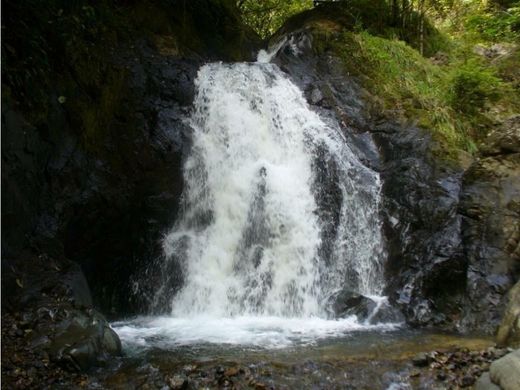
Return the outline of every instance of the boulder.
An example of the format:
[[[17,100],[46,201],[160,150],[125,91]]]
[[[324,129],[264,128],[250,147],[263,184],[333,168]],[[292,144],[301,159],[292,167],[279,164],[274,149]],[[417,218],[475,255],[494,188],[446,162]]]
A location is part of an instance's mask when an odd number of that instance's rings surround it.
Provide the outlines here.
[[[516,390],[520,389],[520,349],[512,352],[495,361],[491,364],[489,373],[490,375],[491,381],[498,385],[502,390]]]
[[[369,318],[370,314],[373,312],[377,305],[373,300],[358,293],[348,290],[343,290],[331,298],[332,302],[332,308],[335,318],[343,318],[354,315],[361,321]]]
[[[110,327],[107,322],[101,314],[94,310],[83,311],[71,310],[66,313],[70,317],[65,319],[54,327],[51,333],[52,341],[48,344],[49,356],[56,361],[79,371],[87,369],[95,365],[103,365],[109,356],[114,356],[121,355],[121,343],[118,336]]]
[[[502,390],[498,386],[491,381],[489,372],[484,372],[478,380],[475,385],[475,390]]]
[[[26,345],[22,350],[29,350],[33,353],[46,355],[53,363],[68,371],[85,371],[94,366],[104,365],[111,356],[121,355],[121,343],[119,337],[110,327],[104,316],[92,307],[92,301],[89,288],[81,269],[77,264],[65,259],[57,259],[41,254],[38,258],[26,257],[23,268],[12,270],[2,275],[7,280],[16,280],[15,286],[10,286],[13,290],[3,302],[5,309],[16,314],[9,316],[17,329],[22,330],[23,337],[15,340]]]
[[[394,306],[389,304],[390,303],[386,300],[381,302],[377,308],[373,311],[368,319],[369,324],[388,323],[405,323],[405,318],[402,312],[398,308]]]
[[[520,280],[514,286],[508,293],[508,297],[509,301],[506,308],[503,318],[498,331],[496,339],[499,346],[515,345],[520,343]]]

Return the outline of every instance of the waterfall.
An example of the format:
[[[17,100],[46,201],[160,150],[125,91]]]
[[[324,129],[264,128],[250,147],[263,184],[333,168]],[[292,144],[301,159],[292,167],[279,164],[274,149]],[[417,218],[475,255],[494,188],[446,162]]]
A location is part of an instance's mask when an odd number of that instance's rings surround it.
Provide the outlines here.
[[[361,163],[349,147],[339,125],[326,124],[307,104],[301,92],[273,63],[214,63],[201,66],[196,83],[197,93],[189,123],[193,131],[193,146],[184,166],[185,189],[183,195],[182,214],[163,244],[167,262],[179,262],[185,284],[172,300],[172,315],[178,318],[203,314],[220,318],[238,316],[273,316],[299,318],[326,317],[330,297],[345,287],[365,295],[380,295],[383,287],[382,266],[385,255],[379,213],[381,184],[378,174]],[[334,221],[322,206],[320,196],[334,196],[339,207]]]

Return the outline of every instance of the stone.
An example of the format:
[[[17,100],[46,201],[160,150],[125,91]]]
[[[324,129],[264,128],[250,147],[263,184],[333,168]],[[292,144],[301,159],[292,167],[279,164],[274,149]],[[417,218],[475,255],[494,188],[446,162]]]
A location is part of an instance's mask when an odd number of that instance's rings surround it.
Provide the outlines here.
[[[490,377],[489,372],[484,372],[477,381],[475,385],[475,390],[502,390],[497,385],[492,382],[491,381]]]
[[[225,370],[223,375],[229,377],[237,376],[240,372],[239,368],[235,367],[232,367]]]
[[[520,343],[520,280],[514,286],[508,293],[508,303],[505,312],[498,330],[496,339],[497,345],[502,347],[505,346]]]
[[[469,375],[464,375],[466,376],[463,376],[460,382],[461,387],[468,387],[474,384],[475,383],[475,379],[473,376]]]
[[[369,298],[355,292],[345,289],[340,292],[332,298],[332,307],[334,314],[337,318],[342,318],[354,315],[361,321],[367,319],[376,307],[376,303]]]
[[[401,311],[395,306],[391,305],[387,302],[382,302],[378,308],[370,314],[369,319],[369,324],[388,323],[405,323],[405,318]]]
[[[426,367],[431,361],[431,357],[426,353],[422,352],[418,354],[412,359],[412,361],[413,365],[417,367]]]
[[[520,349],[510,353],[495,361],[491,364],[489,372],[491,380],[494,383],[504,390],[516,390],[520,389]]]

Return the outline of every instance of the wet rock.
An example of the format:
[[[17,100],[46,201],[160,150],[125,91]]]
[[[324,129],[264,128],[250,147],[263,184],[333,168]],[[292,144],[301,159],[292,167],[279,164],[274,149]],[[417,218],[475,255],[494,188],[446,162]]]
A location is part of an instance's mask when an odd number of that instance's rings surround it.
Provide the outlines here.
[[[469,375],[464,375],[466,376],[463,376],[460,382],[460,386],[463,387],[467,387],[471,386],[475,383],[475,379],[474,377]]]
[[[237,367],[232,367],[227,369],[226,369],[223,374],[224,376],[231,377],[236,376],[240,374],[240,369]]]
[[[414,366],[421,367],[425,367],[429,365],[429,364],[432,360],[431,356],[427,353],[418,353],[412,360],[412,364],[413,362]]]
[[[491,364],[489,372],[491,381],[499,386],[504,390],[516,390],[520,389],[520,349],[517,350],[506,355],[495,361]]]
[[[118,336],[110,327],[102,315],[96,311],[92,310],[87,314],[71,310],[68,314],[70,319],[56,327],[54,332],[53,339],[49,347],[50,355],[51,359],[73,367],[79,370],[86,370],[94,365],[102,364],[107,357],[121,354],[121,344]]]
[[[378,308],[371,313],[369,317],[369,324],[388,323],[404,323],[406,319],[400,310],[396,307],[391,305],[387,302],[381,302]]]
[[[465,252],[469,261],[468,268],[467,302],[464,306],[464,317],[460,324],[464,327],[484,326],[487,331],[491,333],[499,323],[507,300],[505,294],[519,276],[517,262],[520,251],[518,244],[520,237],[520,179],[520,155],[518,151],[520,144],[520,118],[516,117],[505,123],[488,137],[480,159],[474,163],[464,174],[460,208],[460,212],[463,216],[462,227]]]
[[[376,303],[371,299],[362,295],[349,290],[343,290],[331,299],[333,300],[332,308],[335,316],[340,318],[353,315],[357,316],[359,320],[366,320],[376,307]]]
[[[515,284],[515,285],[510,291],[508,295],[508,303],[499,328],[496,339],[499,346],[505,346],[509,344],[514,345],[520,342],[520,281]]]

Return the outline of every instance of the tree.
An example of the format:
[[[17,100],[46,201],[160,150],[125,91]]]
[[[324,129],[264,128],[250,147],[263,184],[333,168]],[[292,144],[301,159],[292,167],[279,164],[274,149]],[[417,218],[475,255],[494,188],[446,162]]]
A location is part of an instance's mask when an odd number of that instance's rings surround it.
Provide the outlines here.
[[[312,8],[313,4],[311,0],[238,0],[237,5],[241,12],[246,23],[250,25],[262,38],[266,38],[273,34],[289,17],[306,9]]]

